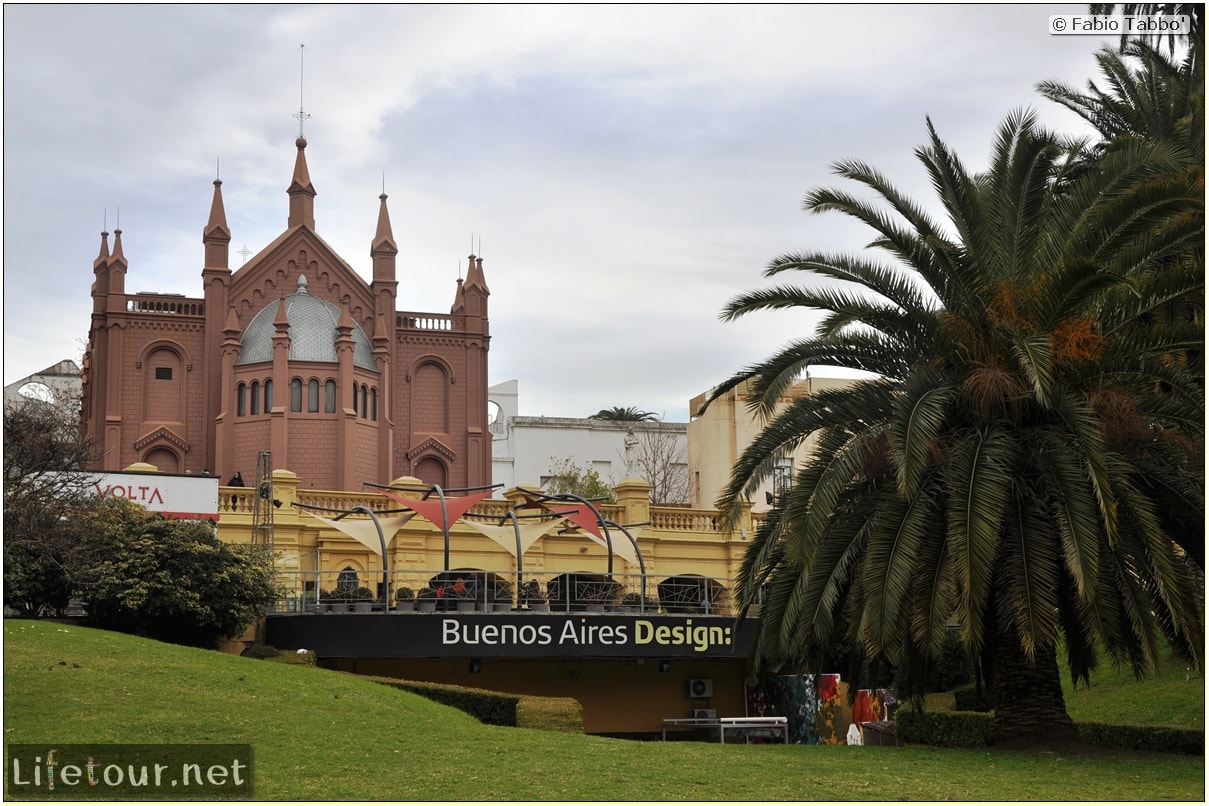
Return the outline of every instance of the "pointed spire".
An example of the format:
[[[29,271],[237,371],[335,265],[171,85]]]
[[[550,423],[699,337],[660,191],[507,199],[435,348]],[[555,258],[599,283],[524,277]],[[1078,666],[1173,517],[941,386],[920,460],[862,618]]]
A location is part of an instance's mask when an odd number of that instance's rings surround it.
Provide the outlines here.
[[[289,321],[287,307],[284,297],[279,300],[274,322],[275,330],[280,333],[289,331]]]
[[[94,270],[107,262],[109,258],[109,253],[108,240],[109,232],[102,230],[100,249],[98,256],[94,261]]]
[[[371,251],[376,252],[384,246],[388,246],[397,254],[397,244],[394,239],[386,201],[388,197],[384,192],[379,196],[380,206],[377,227]]]
[[[317,194],[311,182],[305,156],[306,138],[299,136],[295,142],[298,150],[291,184],[287,191],[290,198],[288,226],[293,227],[304,225],[313,230],[315,226],[314,217],[314,198]]]
[[[228,312],[223,330],[224,334],[229,333],[238,333],[240,330],[240,326],[235,307],[232,306],[228,308]]]
[[[206,236],[222,234],[229,239],[230,232],[227,225],[221,189],[222,179],[215,179],[213,183],[214,189],[209,219],[206,228]]]
[[[209,219],[203,232],[203,242],[205,246],[205,269],[229,269],[229,253],[230,231],[227,225],[221,189],[222,181],[216,178],[213,183],[214,187]]]
[[[375,283],[384,282],[393,284],[396,280],[396,257],[398,250],[392,231],[387,204],[387,194],[383,191],[379,197],[380,203],[376,232],[371,245],[371,254],[373,270],[373,279]]]
[[[114,230],[114,246],[111,258],[114,263],[120,262],[124,264],[127,264],[122,247],[121,239],[122,231],[119,227]]]
[[[473,254],[469,256],[469,263],[465,285],[465,290],[475,289],[480,290],[485,294],[490,294],[489,290],[486,284],[482,266],[482,258],[478,258]]]

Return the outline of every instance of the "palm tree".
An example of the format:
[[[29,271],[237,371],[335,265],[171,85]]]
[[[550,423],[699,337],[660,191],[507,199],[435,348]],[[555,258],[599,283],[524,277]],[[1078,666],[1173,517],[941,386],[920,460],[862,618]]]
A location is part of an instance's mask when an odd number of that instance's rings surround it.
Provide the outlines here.
[[[600,410],[587,419],[635,422],[658,422],[658,416],[654,413],[640,410],[634,407],[615,407]]]
[[[722,312],[727,320],[759,311],[802,307],[826,312],[816,333],[737,373],[714,391],[711,400],[744,382],[752,383],[751,405],[769,420],[740,458],[718,505],[731,525],[779,459],[817,432],[818,448],[758,527],[742,563],[738,592],[743,609],[761,600],[757,650],[769,663],[806,670],[842,623],[861,653],[910,669],[938,654],[949,627],[957,628],[991,689],[995,740],[1044,732],[1074,738],[1059,683],[1059,647],[1074,678],[1086,681],[1102,650],[1142,675],[1159,660],[1161,638],[1200,669],[1204,620],[1190,581],[1189,560],[1165,527],[1181,518],[1203,522],[1203,392],[1184,367],[1163,357],[1204,339],[1186,326],[1136,326],[1173,296],[1203,289],[1204,275],[1180,261],[1169,274],[1150,271],[1156,259],[1203,243],[1203,207],[1172,174],[1179,157],[1161,145],[1126,144],[1104,156],[1099,171],[1072,173],[1070,152],[1024,112],[1001,124],[986,173],[970,174],[928,123],[929,145],[917,149],[946,217],[939,223],[868,165],[844,161],[835,172],[881,197],[874,204],[841,190],[815,189],[804,202],[810,212],[838,211],[864,222],[877,233],[872,244],[895,263],[821,253],[786,254],[771,262],[765,276],[802,271],[808,280],[740,294]],[[776,407],[781,392],[812,364],[872,371],[878,378]],[[1170,518],[1157,513],[1154,489],[1164,489]]]
[[[1103,138],[1088,149],[1083,157],[1091,170],[1096,170],[1104,154],[1129,142],[1158,143],[1171,147],[1180,160],[1173,179],[1184,182],[1191,193],[1201,196],[1203,210],[1204,160],[1204,104],[1203,81],[1194,66],[1203,44],[1189,48],[1181,62],[1176,62],[1145,39],[1125,41],[1120,52],[1105,47],[1097,56],[1106,89],[1089,80],[1086,94],[1056,82],[1043,82],[1037,87],[1044,96],[1070,109],[1095,127]],[[1153,311],[1140,324],[1149,328],[1156,322],[1171,323],[1204,321],[1203,288],[1189,294],[1171,299],[1164,306]],[[1166,275],[1176,261],[1189,261],[1203,274],[1203,248],[1162,255],[1149,270]],[[1202,528],[1192,532],[1196,524],[1188,523],[1185,530],[1177,533],[1177,540],[1203,569],[1205,545]],[[1169,355],[1169,360],[1180,361],[1199,378],[1203,390],[1203,351],[1198,348]],[[1187,7],[1156,6],[1126,7],[1126,14],[1191,13]],[[1160,514],[1171,510],[1161,505]],[[1203,6],[1197,6],[1197,13],[1203,13]]]

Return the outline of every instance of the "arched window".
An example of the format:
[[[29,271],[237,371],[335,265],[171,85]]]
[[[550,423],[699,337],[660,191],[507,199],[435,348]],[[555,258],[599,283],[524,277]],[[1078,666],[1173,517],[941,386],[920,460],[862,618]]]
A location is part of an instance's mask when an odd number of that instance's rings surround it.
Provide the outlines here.
[[[370,418],[373,422],[377,420],[377,390],[374,386],[370,391]]]
[[[336,390],[336,382],[330,378],[325,384],[325,412],[333,414],[336,410],[337,399]]]
[[[308,405],[307,410],[310,412],[319,412],[319,383],[317,379],[311,379],[308,383]]]
[[[267,414],[271,413],[273,405],[273,381],[270,379],[266,379],[264,383],[264,412]]]
[[[301,412],[302,408],[302,381],[298,378],[294,378],[290,384],[290,411],[295,412]]]
[[[247,389],[245,383],[240,383],[237,387],[237,416],[241,417],[246,415],[247,395]]]
[[[257,415],[260,413],[260,385],[259,381],[253,381],[250,387],[251,407],[251,415]]]
[[[359,416],[363,419],[367,418],[367,388],[363,383],[360,387]]]

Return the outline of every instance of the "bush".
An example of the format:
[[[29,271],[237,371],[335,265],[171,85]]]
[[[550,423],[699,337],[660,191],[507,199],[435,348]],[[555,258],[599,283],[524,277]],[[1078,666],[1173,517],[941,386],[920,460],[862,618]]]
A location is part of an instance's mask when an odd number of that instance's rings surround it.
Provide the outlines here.
[[[516,727],[559,732],[583,733],[582,706],[579,701],[572,698],[540,697],[535,696],[521,696],[517,704],[516,713]]]
[[[1202,731],[1157,726],[1113,725],[1098,723],[1075,723],[1081,742],[1102,747],[1204,756],[1204,735]]]
[[[940,747],[963,748],[977,748],[986,747],[993,715],[981,713],[955,711],[942,713],[918,712],[908,707],[901,707],[895,713],[894,722],[895,734],[898,739],[907,744],[922,744]]]
[[[397,602],[414,601],[416,597],[414,591],[408,587],[399,587],[396,592],[395,598]]]
[[[993,714],[964,711],[940,712],[917,712],[910,708],[903,707],[897,710],[894,721],[896,735],[903,743],[960,748],[979,748],[987,745]],[[1204,756],[1204,735],[1203,731],[1156,726],[1120,725],[1096,723],[1076,723],[1079,741],[1085,744],[1108,748]]]
[[[246,648],[240,653],[242,657],[257,659],[268,659],[276,657],[281,652],[274,647],[267,645],[262,645],[256,644]]]
[[[527,696],[440,684],[399,680],[394,678],[372,677],[375,682],[417,694],[426,698],[461,710],[485,724],[566,732],[582,732],[582,705],[572,698],[558,698]]]
[[[77,595],[88,601],[88,623],[92,626],[190,646],[213,648],[219,638],[234,638],[242,634],[279,595],[271,552],[264,547],[221,542],[208,522],[168,519],[122,499],[107,499],[97,508],[74,516],[68,524],[74,540],[67,569],[74,582]]]
[[[992,710],[990,703],[987,696],[988,692],[984,686],[981,691],[974,685],[958,688],[953,691],[954,699],[954,711],[987,712]]]

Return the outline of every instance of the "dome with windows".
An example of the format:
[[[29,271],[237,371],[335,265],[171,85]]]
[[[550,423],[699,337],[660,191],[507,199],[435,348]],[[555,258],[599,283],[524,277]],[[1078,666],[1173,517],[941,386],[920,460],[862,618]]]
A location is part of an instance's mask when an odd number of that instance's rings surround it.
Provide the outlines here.
[[[242,334],[239,365],[271,361],[273,353],[273,339],[279,307],[284,304],[289,325],[290,347],[289,360],[337,363],[335,343],[338,334],[336,327],[340,317],[340,309],[332,303],[309,294],[305,276],[300,276],[296,293],[270,303],[255,315]],[[354,366],[370,370],[375,369],[371,342],[360,326],[354,323],[352,334],[354,342]]]

